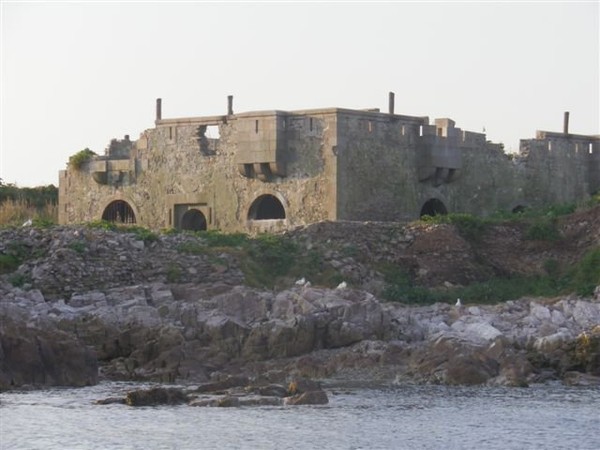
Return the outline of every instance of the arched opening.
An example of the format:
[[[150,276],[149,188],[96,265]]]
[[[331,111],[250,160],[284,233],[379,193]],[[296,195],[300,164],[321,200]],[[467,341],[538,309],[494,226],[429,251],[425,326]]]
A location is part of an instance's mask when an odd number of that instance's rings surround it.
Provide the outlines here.
[[[200,211],[196,209],[190,209],[183,214],[181,221],[181,229],[185,230],[198,231],[202,231],[207,230],[207,223],[205,215]]]
[[[427,216],[443,215],[447,214],[447,210],[444,204],[439,199],[433,198],[427,201],[423,206],[420,213],[420,217]]]
[[[286,215],[284,207],[280,200],[278,200],[275,196],[266,194],[258,197],[252,204],[249,210],[248,217],[249,220],[260,220],[281,219],[285,219]]]
[[[119,223],[126,224],[136,224],[136,219],[134,211],[128,203],[122,200],[117,200],[111,202],[105,209],[102,215],[102,220],[106,221]]]

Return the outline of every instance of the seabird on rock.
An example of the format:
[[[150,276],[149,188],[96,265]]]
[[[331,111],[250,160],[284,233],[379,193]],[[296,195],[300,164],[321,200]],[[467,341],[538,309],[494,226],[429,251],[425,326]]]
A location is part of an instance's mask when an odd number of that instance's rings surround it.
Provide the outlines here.
[[[295,282],[296,285],[301,285],[301,286],[305,284],[306,282],[305,278],[304,277],[300,279]]]
[[[32,226],[32,219],[28,219],[27,221],[22,224],[22,227],[25,227]]]
[[[461,300],[462,299],[458,298],[457,299],[455,306],[459,307],[462,306]]]
[[[344,281],[340,283],[336,288],[337,289],[343,289],[347,288],[347,283]]]

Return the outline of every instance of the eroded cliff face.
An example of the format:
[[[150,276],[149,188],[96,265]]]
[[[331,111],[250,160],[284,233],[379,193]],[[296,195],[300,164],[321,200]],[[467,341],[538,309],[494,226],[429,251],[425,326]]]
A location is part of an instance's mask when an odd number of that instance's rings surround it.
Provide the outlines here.
[[[94,384],[100,379],[200,382],[238,374],[280,383],[290,376],[358,378],[460,384],[496,384],[519,385],[556,378],[578,384],[599,382],[600,370],[600,288],[591,297],[523,298],[496,305],[479,305],[476,298],[462,299],[462,306],[441,303],[427,306],[410,306],[382,301],[385,278],[378,270],[382,263],[399,265],[421,285],[465,284],[499,273],[541,274],[548,259],[572,263],[600,243],[600,207],[560,220],[561,241],[525,241],[522,225],[492,226],[476,244],[462,237],[452,225],[404,225],[389,223],[320,223],[288,233],[283,238],[293,241],[296,249],[293,257],[300,260],[311,254],[316,268],[305,264],[296,267],[321,276],[322,284],[293,272],[278,277],[273,289],[250,287],[247,248],[240,246],[213,246],[198,237],[186,234],[153,236],[80,227],[26,228],[0,231],[0,253],[20,258],[18,267],[1,277],[0,287],[0,387]]]

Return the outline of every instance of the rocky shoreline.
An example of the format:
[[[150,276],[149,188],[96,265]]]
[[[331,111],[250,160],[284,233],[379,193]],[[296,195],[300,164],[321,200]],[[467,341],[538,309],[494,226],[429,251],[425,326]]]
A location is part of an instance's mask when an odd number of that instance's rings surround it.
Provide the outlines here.
[[[444,304],[416,307],[381,302],[367,292],[351,289],[333,289],[299,286],[277,292],[213,283],[170,286],[157,282],[74,295],[68,303],[46,301],[39,290],[3,289],[0,312],[3,318],[0,386],[4,389],[26,386],[91,385],[102,379],[147,381],[204,383],[242,375],[262,383],[284,383],[292,377],[366,379],[428,383],[526,386],[530,383],[559,379],[572,384],[598,383],[600,379],[600,288],[594,298],[524,299],[493,306],[456,306]]]
[[[439,303],[426,306],[411,306],[382,301],[375,290],[366,289],[377,284],[377,274],[363,274],[363,283],[342,283],[336,288],[313,286],[309,282],[292,280],[272,290],[246,286],[240,264],[232,253],[178,253],[172,249],[193,239],[184,235],[171,237],[174,243],[148,242],[127,234],[81,228],[57,228],[3,231],[0,249],[3,253],[18,240],[31,253],[40,253],[22,263],[15,272],[0,277],[0,390],[30,387],[91,385],[103,380],[116,380],[209,385],[241,377],[249,382],[235,388],[285,386],[295,380],[374,380],[386,382],[521,386],[558,379],[572,385],[600,385],[600,286],[591,297],[524,298],[495,305],[477,305],[464,298],[461,306]],[[388,236],[392,225],[385,225],[388,246],[419,242],[418,232],[402,230],[402,239]],[[169,283],[168,267],[176,262],[181,277]],[[431,266],[423,273],[430,278],[450,272],[446,266],[438,272]],[[343,269],[361,266],[335,256]],[[18,273],[25,281],[18,286],[9,280]],[[240,391],[224,393],[239,402]],[[316,242],[313,235],[303,241]],[[399,250],[388,258],[398,258]],[[440,232],[448,236],[447,227]]]

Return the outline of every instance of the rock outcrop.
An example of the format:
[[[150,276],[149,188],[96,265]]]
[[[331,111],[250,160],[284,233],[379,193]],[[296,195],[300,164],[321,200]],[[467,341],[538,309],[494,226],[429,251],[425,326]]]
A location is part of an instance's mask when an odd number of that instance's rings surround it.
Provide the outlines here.
[[[0,272],[17,261],[20,265],[0,277],[0,390],[24,386],[87,385],[102,379],[194,383],[225,391],[233,387],[226,383],[255,384],[265,390],[253,395],[282,398],[264,393],[294,377],[321,378],[343,377],[454,384],[495,384],[521,386],[534,382],[560,378],[571,384],[592,384],[600,374],[600,288],[589,298],[570,296],[555,299],[523,298],[496,305],[474,305],[464,298],[462,307],[439,303],[428,306],[409,306],[381,301],[383,275],[376,270],[377,264],[396,264],[408,270],[416,279],[436,286],[482,279],[493,270],[509,274],[511,265],[508,253],[495,248],[489,236],[484,236],[477,250],[449,226],[416,227],[397,224],[321,223],[287,234],[306,253],[320,248],[319,271],[335,270],[335,289],[282,278],[275,289],[253,288],[243,283],[247,268],[236,255],[253,249],[233,247],[226,251],[202,245],[202,238],[190,235],[148,235],[79,227],[0,229]],[[600,242],[600,207],[563,225],[562,233],[574,239],[554,247],[544,244],[542,256],[526,255],[516,266],[538,268],[551,256],[575,259]],[[504,241],[520,230],[499,227],[499,239]]]
[[[4,285],[0,306],[3,321],[0,329],[2,369],[0,376],[3,389],[24,385],[82,385],[95,383],[98,364],[101,379],[210,383],[211,391],[249,383],[250,379],[281,383],[291,375],[315,378],[342,376],[358,376],[451,384],[498,384],[520,386],[546,377],[561,378],[574,371],[599,376],[598,325],[600,321],[600,298],[523,299],[493,306],[455,306],[444,304],[416,307],[381,302],[367,292],[350,289],[331,289],[297,286],[278,292],[211,283],[170,286],[161,282],[74,295],[69,302],[46,300],[38,290],[23,291]],[[238,376],[218,381],[224,373]]]

